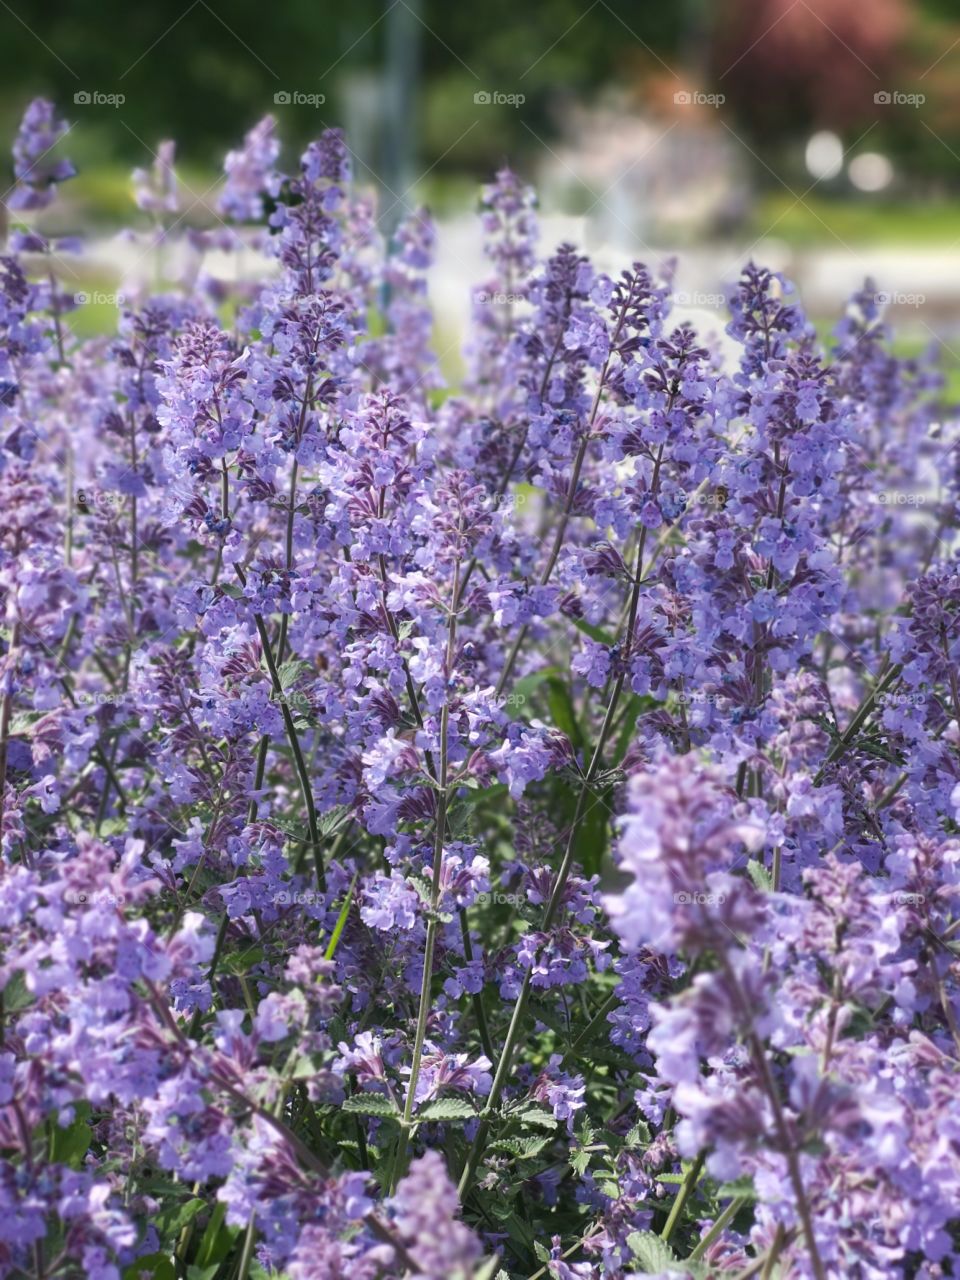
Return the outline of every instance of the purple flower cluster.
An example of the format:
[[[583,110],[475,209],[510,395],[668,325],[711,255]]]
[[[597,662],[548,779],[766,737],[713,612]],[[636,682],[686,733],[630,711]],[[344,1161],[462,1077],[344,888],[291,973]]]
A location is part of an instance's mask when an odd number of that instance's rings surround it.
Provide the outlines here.
[[[187,261],[180,286],[131,288],[113,335],[74,337],[43,219],[73,166],[57,156],[66,129],[47,101],[29,106],[14,148],[13,228],[0,267],[0,1277],[196,1280],[686,1276],[950,1276],[960,1271],[960,566],[960,440],[934,370],[893,352],[869,281],[829,340],[819,340],[786,279],[749,264],[733,291],[726,342],[672,316],[671,269],[634,263],[613,280],[567,243],[541,255],[533,192],[507,169],[482,191],[481,233],[490,274],[474,291],[462,386],[444,386],[427,287],[437,234],[426,211],[413,211],[384,245],[371,198],[354,187],[347,141],[329,130],[286,171],[273,119],[264,119],[226,159],[216,232],[181,227],[173,143],[134,182],[160,279]]]

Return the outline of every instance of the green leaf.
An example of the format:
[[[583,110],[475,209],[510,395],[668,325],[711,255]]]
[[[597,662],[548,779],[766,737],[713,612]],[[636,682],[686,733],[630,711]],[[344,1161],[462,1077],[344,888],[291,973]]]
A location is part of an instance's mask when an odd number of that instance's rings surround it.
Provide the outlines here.
[[[520,1113],[521,1123],[525,1126],[531,1126],[547,1128],[551,1130],[556,1129],[557,1121],[552,1113],[540,1108],[532,1107]]]
[[[443,1122],[462,1121],[476,1118],[477,1112],[473,1105],[465,1099],[449,1097],[436,1099],[417,1111],[415,1118],[419,1121]]]
[[[400,1114],[397,1108],[389,1098],[378,1094],[358,1094],[344,1100],[341,1109],[347,1112],[372,1116],[396,1117]]]
[[[654,1232],[632,1232],[627,1238],[627,1244],[635,1258],[646,1273],[657,1274],[676,1266],[677,1258],[670,1246]]]
[[[506,794],[508,789],[506,785],[498,783],[490,786],[465,786],[457,790],[457,799],[458,805],[477,805],[487,800],[497,800]]]
[[[534,1251],[536,1256],[539,1261],[546,1263],[550,1262],[550,1252],[540,1241],[535,1239],[533,1243]]]
[[[611,647],[616,643],[615,638],[602,629],[580,618],[569,619],[575,628],[598,643]]]
[[[258,945],[244,950],[233,951],[223,957],[220,967],[231,973],[247,975],[251,968],[261,963],[264,957],[264,949]]]
[[[644,1145],[648,1145],[651,1141],[651,1137],[649,1129],[645,1122],[640,1119],[631,1129],[624,1138],[624,1145],[628,1148]]]
[[[284,662],[278,669],[278,673],[281,689],[285,690],[294,684],[302,674],[312,671],[312,666],[307,662],[295,659]]]
[[[752,881],[757,888],[765,892],[771,892],[773,887],[772,873],[760,862],[752,858],[745,866]]]
[[[718,1199],[734,1198],[756,1200],[758,1196],[751,1177],[746,1175],[733,1181],[722,1184],[717,1188],[716,1195]]]
[[[106,818],[100,825],[99,831],[102,836],[107,836],[116,835],[129,830],[129,818]]]
[[[297,1057],[292,1066],[285,1073],[290,1080],[294,1081],[314,1078],[317,1074],[318,1069],[310,1055],[302,1054]]]
[[[562,668],[555,666],[548,666],[525,676],[514,682],[510,687],[510,696],[514,696],[517,701],[513,704],[506,702],[508,708],[512,705],[522,705],[520,699],[528,699],[539,687],[546,680],[564,675]]]
[[[332,960],[347,920],[353,899],[353,895],[359,873],[359,869],[355,871],[348,889],[345,895],[330,941],[325,950],[324,959],[328,961]]]
[[[576,749],[582,746],[582,736],[571,696],[566,684],[558,678],[552,676],[547,683],[547,700],[553,724],[567,736]]]
[[[496,1140],[490,1144],[490,1149],[504,1152],[520,1159],[531,1159],[535,1157],[554,1140],[552,1136],[541,1137],[533,1136],[514,1136]]]
[[[196,1262],[198,1268],[207,1268],[206,1274],[214,1274],[208,1271],[212,1264],[220,1264],[228,1254],[239,1232],[239,1228],[228,1227],[224,1225],[226,1207],[224,1203],[217,1201],[197,1251]]]
[[[68,1126],[64,1128],[53,1126],[51,1131],[50,1148],[50,1158],[52,1163],[62,1163],[78,1169],[89,1148],[92,1137],[92,1132],[83,1115],[89,1109],[85,1106],[82,1113]]]
[[[142,1256],[123,1269],[123,1280],[140,1280],[145,1274],[151,1276],[155,1280],[176,1280],[176,1268],[168,1256],[161,1253],[155,1253]]]
[[[321,835],[325,837],[332,835],[349,820],[350,808],[345,805],[337,805],[318,817],[318,828]]]
[[[175,1240],[183,1229],[202,1211],[207,1207],[207,1202],[199,1198],[192,1198],[181,1203],[175,1204],[156,1215],[155,1224],[162,1239]]]
[[[18,1013],[33,1003],[34,998],[28,990],[25,975],[22,970],[15,970],[3,990],[2,997],[2,1009],[5,1014]]]
[[[473,1280],[499,1280],[500,1275],[506,1278],[504,1280],[510,1280],[506,1273],[499,1269],[499,1256],[495,1256],[491,1259],[485,1260],[478,1268],[474,1268],[471,1274]]]
[[[199,1265],[190,1265],[187,1269],[187,1280],[213,1280],[220,1269],[220,1263],[217,1262],[210,1265],[203,1266]]]
[[[575,853],[587,876],[595,875],[601,871],[608,844],[612,788],[604,787],[590,794],[586,808],[576,834]]]
[[[611,761],[612,765],[619,765],[623,759],[636,734],[637,721],[641,714],[659,708],[660,704],[655,699],[648,695],[639,695],[631,693],[626,703],[622,728],[619,733]]]

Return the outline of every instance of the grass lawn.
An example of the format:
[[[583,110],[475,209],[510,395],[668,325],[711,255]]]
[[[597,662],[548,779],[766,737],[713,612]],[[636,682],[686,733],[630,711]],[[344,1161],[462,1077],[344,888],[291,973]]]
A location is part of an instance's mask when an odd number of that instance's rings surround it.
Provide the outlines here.
[[[798,203],[786,191],[767,195],[759,200],[750,221],[750,235],[769,234],[790,244],[803,247],[819,245],[836,246],[838,238],[852,245],[886,245],[922,248],[960,246],[960,205],[946,201],[918,204],[851,199],[829,199],[812,195]]]

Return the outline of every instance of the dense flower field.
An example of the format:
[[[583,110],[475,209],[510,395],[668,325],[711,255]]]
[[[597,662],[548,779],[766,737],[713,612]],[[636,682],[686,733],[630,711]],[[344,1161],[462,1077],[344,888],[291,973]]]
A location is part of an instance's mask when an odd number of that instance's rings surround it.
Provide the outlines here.
[[[369,199],[353,191],[344,139],[328,131],[285,176],[269,118],[227,159],[215,230],[183,231],[170,143],[135,186],[154,227],[147,254],[189,248],[190,280],[126,299],[115,335],[75,339],[60,266],[79,246],[45,235],[46,210],[73,171],[56,146],[64,128],[50,103],[32,103],[16,140],[11,236],[0,264],[0,940],[0,1276],[176,1280],[685,1276],[949,1277],[960,1267],[960,840],[960,570],[954,557],[960,457],[934,371],[893,355],[871,284],[855,297],[834,334],[819,339],[784,279],[751,265],[731,292],[728,337],[714,342],[671,317],[671,275],[636,264],[609,280],[568,244],[539,257],[534,194],[506,169],[481,195],[489,278],[477,284],[462,388],[442,386],[425,283],[435,234],[425,213],[406,219],[385,254]],[[204,273],[209,250],[236,255],[235,285]],[[242,274],[255,243],[274,265],[259,283]]]

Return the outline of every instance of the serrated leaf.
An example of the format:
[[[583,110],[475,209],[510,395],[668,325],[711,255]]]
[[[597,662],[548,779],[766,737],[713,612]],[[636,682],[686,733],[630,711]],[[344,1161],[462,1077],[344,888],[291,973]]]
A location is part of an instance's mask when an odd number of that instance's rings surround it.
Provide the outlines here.
[[[277,672],[281,688],[285,690],[294,684],[299,677],[306,672],[312,672],[312,666],[304,661],[295,659],[287,661],[280,665]]]
[[[640,1119],[631,1129],[625,1137],[624,1142],[625,1146],[629,1148],[651,1143],[651,1137],[649,1128],[645,1122]]]
[[[746,1175],[733,1181],[722,1184],[717,1188],[716,1195],[718,1199],[734,1198],[756,1200],[757,1194],[751,1177]]]
[[[335,833],[346,821],[350,813],[349,806],[338,804],[318,817],[318,828],[321,835],[327,837]]]
[[[645,1272],[655,1275],[669,1269],[677,1263],[677,1259],[671,1247],[654,1232],[632,1232],[627,1238],[627,1244],[635,1258]]]
[[[399,1111],[391,1100],[383,1095],[375,1094],[358,1094],[344,1100],[341,1109],[347,1112],[372,1116],[391,1117],[399,1117]]]
[[[539,1261],[547,1264],[550,1260],[550,1252],[539,1240],[534,1240],[533,1245],[535,1254]]]
[[[476,1118],[477,1112],[473,1105],[464,1099],[450,1097],[436,1099],[417,1111],[415,1118],[419,1121],[446,1122],[463,1121]]]
[[[759,861],[752,859],[745,864],[747,871],[754,885],[759,889],[765,892],[772,892],[773,882],[770,871]]]
[[[521,1112],[519,1118],[524,1126],[529,1125],[548,1128],[554,1131],[558,1122],[552,1113],[540,1108],[532,1107]]]
[[[496,1140],[490,1144],[490,1149],[503,1152],[514,1156],[520,1159],[532,1159],[554,1140],[551,1136],[544,1137],[524,1136],[515,1136]]]

